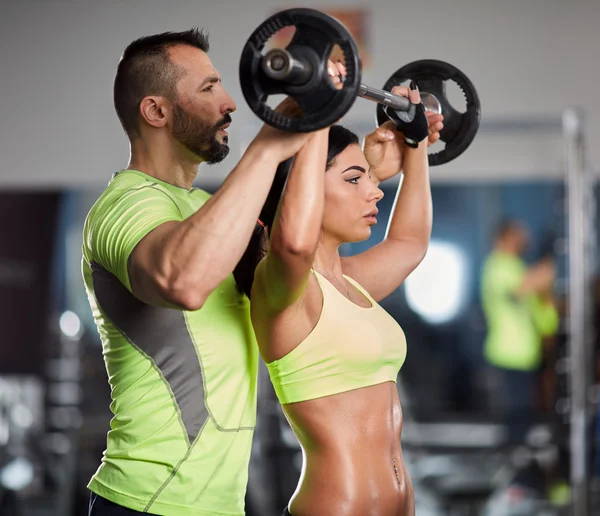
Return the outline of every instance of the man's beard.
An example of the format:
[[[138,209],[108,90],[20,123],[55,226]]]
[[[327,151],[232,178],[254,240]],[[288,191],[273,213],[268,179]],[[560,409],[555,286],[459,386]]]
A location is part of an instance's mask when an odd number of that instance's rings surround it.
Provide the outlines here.
[[[229,154],[228,137],[224,136],[222,144],[216,138],[217,131],[224,125],[231,122],[231,118],[228,113],[213,126],[208,125],[206,122],[184,110],[180,105],[175,103],[173,113],[173,137],[191,152],[199,157],[208,164],[215,164],[220,162]]]

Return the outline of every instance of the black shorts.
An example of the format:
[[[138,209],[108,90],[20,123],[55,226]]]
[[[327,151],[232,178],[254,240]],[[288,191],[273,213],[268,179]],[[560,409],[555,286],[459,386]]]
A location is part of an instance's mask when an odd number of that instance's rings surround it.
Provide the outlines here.
[[[125,516],[140,515],[144,514],[148,515],[148,513],[143,513],[124,507],[102,497],[92,492],[90,496],[88,516]]]

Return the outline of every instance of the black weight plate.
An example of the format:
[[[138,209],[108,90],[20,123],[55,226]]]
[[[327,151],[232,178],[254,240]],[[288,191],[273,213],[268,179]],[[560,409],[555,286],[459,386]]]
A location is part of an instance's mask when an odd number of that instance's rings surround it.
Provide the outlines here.
[[[440,138],[445,144],[445,148],[439,152],[429,154],[429,166],[441,165],[456,158],[466,150],[474,139],[480,125],[481,113],[481,106],[478,94],[473,84],[465,74],[452,65],[438,60],[420,60],[405,65],[393,74],[382,88],[390,92],[393,87],[401,84],[409,80],[415,81],[421,92],[431,93],[440,101],[444,118],[444,127],[440,133]],[[467,104],[466,111],[462,113],[457,112],[450,103],[446,94],[446,81],[452,81],[456,83],[464,94]],[[389,119],[381,105],[377,105],[377,121],[379,126]]]
[[[254,31],[248,40],[242,52],[239,69],[242,92],[252,111],[264,122],[280,129],[292,132],[309,132],[323,128],[334,123],[348,111],[356,99],[361,79],[361,65],[359,51],[353,38],[345,26],[336,19],[317,10],[305,8],[296,8],[279,12],[269,18]],[[314,56],[315,72],[307,85],[300,88],[268,77],[261,68],[262,52],[266,43],[277,31],[288,26],[295,26],[296,30],[292,41],[287,48],[293,55],[292,49],[302,47],[309,55]],[[339,45],[344,54],[347,73],[342,90],[337,90],[328,79],[327,71],[327,60],[335,44]],[[274,111],[266,102],[270,94],[286,94],[294,98],[303,109],[303,118],[291,118]]]

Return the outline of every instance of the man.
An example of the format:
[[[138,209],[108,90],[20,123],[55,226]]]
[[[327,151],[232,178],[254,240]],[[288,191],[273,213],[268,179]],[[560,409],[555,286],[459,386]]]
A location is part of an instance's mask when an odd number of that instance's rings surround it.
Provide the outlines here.
[[[546,257],[528,269],[521,257],[528,245],[528,233],[524,226],[515,220],[508,220],[502,223],[496,235],[494,248],[484,264],[482,280],[482,300],[488,328],[484,351],[487,361],[500,372],[502,394],[511,445],[523,443],[526,431],[534,421],[534,395],[538,371],[542,361],[543,350],[542,339],[556,332],[559,320],[557,311],[552,300],[552,289],[555,277],[555,267],[551,258]]]
[[[206,36],[197,30],[144,37],[128,45],[118,66],[114,86],[114,106],[130,142],[131,159],[127,169],[117,173],[91,210],[85,222],[82,267],[86,290],[101,339],[111,389],[113,417],[101,466],[90,481],[90,515],[150,513],[176,515],[242,515],[252,435],[255,424],[257,351],[249,316],[249,302],[236,287],[231,272],[242,255],[270,188],[278,163],[294,155],[310,135],[279,132],[265,125],[214,196],[192,187],[200,162],[213,163],[223,160],[229,151],[227,129],[236,105],[223,88],[220,79],[207,54],[209,46]]]
[[[237,286],[232,273],[245,250],[272,183],[278,164],[296,153],[311,135],[281,132],[265,124],[228,177],[213,196],[192,187],[200,163],[217,163],[228,154],[227,128],[236,105],[225,91],[208,55],[208,38],[198,30],[142,37],[128,45],[119,64],[114,84],[114,106],[130,142],[131,158],[128,167],[115,175],[88,215],[84,228],[82,271],[88,296],[101,339],[111,389],[113,418],[102,463],[90,482],[90,516],[118,515],[143,513],[191,516],[243,516],[248,464],[256,415],[257,347],[250,320],[249,301]],[[377,130],[367,137],[367,147],[374,158],[394,162],[399,157],[384,149],[396,139],[391,131]],[[338,89],[345,71],[343,65],[329,62],[329,74]],[[438,139],[442,117],[431,116],[430,129]],[[293,114],[295,107],[285,100],[279,108]]]

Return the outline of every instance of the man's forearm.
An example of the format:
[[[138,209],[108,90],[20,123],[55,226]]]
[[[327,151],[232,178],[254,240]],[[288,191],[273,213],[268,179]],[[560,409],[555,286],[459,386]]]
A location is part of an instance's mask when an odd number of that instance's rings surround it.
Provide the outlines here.
[[[256,145],[250,147],[237,165],[214,195],[194,214],[177,226],[166,238],[162,250],[161,262],[168,263],[169,269],[179,276],[178,284],[183,287],[200,289],[205,298],[232,272],[246,248],[257,219],[270,189],[278,163],[269,157],[262,146]]]

